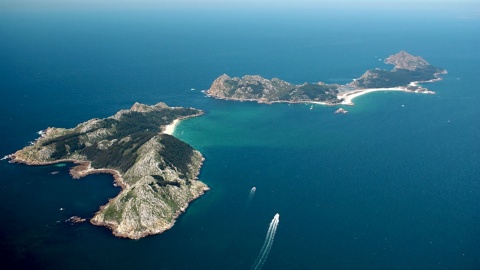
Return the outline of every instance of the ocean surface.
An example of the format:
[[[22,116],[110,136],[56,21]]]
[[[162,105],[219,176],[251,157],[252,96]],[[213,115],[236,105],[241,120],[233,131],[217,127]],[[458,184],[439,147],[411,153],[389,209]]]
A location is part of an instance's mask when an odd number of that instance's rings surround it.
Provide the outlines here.
[[[212,11],[200,13],[188,11],[72,12],[0,12],[0,156],[12,153],[38,137],[37,131],[53,126],[69,128],[89,119],[107,117],[138,102],[152,105],[161,101],[173,106],[195,107],[206,111],[204,116],[180,122],[174,135],[200,150],[206,159],[199,178],[211,187],[210,191],[192,203],[171,229],[164,233],[134,241],[114,237],[108,229],[86,223],[72,224],[64,221],[73,215],[88,218],[119,191],[110,175],[93,175],[74,181],[68,174],[69,164],[50,166],[27,166],[0,161],[0,252],[2,269],[251,269],[431,269],[480,269],[480,38],[480,20],[456,14],[420,14],[333,12],[232,12]],[[300,104],[261,104],[210,99],[202,93],[220,75],[240,76],[256,73],[267,78],[277,77],[293,83],[324,81],[346,83],[372,68],[388,68],[381,60],[401,50],[423,57],[432,64],[449,70],[443,81],[427,85],[436,95],[378,92],[358,97],[345,115],[333,114],[338,107]],[[271,221],[278,212],[278,223]]]

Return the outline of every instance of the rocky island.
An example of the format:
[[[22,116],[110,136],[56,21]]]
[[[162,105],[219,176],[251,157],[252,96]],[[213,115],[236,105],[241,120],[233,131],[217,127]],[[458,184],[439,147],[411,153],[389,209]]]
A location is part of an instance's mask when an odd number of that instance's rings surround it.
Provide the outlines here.
[[[353,98],[366,93],[383,90],[391,90],[432,94],[435,93],[419,85],[419,83],[432,82],[440,79],[439,74],[446,74],[446,70],[431,65],[421,57],[411,55],[404,51],[398,53],[387,58],[384,63],[395,65],[391,71],[379,69],[368,70],[361,77],[346,85],[334,84],[328,84],[320,82],[314,83],[306,83],[298,85],[286,82],[280,79],[276,78],[269,80],[257,75],[248,75],[241,78],[237,77],[232,78],[225,74],[217,78],[206,92],[208,96],[220,99],[236,100],[243,101],[256,101],[260,103],[286,102],[290,103],[309,102],[331,105],[342,104],[353,105],[352,100]]]
[[[305,83],[298,86],[276,78],[269,80],[257,75],[248,75],[241,78],[236,77],[232,78],[225,74],[216,79],[210,88],[206,93],[212,97],[223,99],[246,101],[257,101],[260,103],[285,102],[297,102],[314,101],[335,104],[341,102],[337,98],[339,85],[334,84],[316,83]]]
[[[48,128],[35,143],[20,150],[10,156],[11,162],[21,163],[29,165],[45,165],[71,161],[77,165],[69,171],[75,179],[94,173],[109,173],[113,175],[116,185],[121,186],[121,192],[100,209],[90,220],[92,224],[105,226],[111,229],[116,236],[135,239],[154,234],[158,234],[172,227],[177,217],[187,208],[188,204],[209,189],[206,185],[197,179],[203,160],[202,154],[186,143],[166,133],[167,126],[177,120],[202,115],[202,111],[191,108],[169,107],[163,103],[152,106],[135,103],[130,110],[122,110],[108,118],[90,120],[70,129],[58,128]]]

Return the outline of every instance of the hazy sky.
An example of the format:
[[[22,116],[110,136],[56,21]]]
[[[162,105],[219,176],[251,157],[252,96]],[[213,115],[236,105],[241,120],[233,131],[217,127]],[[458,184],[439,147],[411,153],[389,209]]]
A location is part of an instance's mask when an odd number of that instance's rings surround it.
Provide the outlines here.
[[[450,10],[465,10],[474,13],[480,13],[480,0],[0,0],[0,10],[31,9],[47,10],[52,9],[153,9],[180,8],[217,9],[254,8],[284,9],[285,8],[350,8],[383,9]]]

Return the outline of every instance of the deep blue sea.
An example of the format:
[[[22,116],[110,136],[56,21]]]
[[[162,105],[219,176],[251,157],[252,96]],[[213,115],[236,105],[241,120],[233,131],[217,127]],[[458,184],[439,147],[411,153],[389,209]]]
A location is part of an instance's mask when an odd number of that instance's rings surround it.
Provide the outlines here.
[[[27,166],[0,161],[0,252],[2,269],[250,269],[261,252],[269,225],[277,212],[280,216],[269,252],[264,253],[263,269],[480,269],[480,34],[480,20],[467,18],[459,14],[318,11],[238,12],[185,10],[187,11],[0,12],[0,157],[12,153],[38,137],[36,132],[51,126],[69,128],[89,119],[107,117],[138,102],[153,104],[161,101],[173,106],[195,107],[205,111],[205,116],[181,121],[174,134],[201,151],[206,159],[199,178],[211,187],[210,191],[193,203],[168,232],[134,241],[114,237],[108,229],[85,223],[73,225],[64,221],[74,215],[89,218],[105,203],[119,192],[110,175],[94,175],[75,181],[68,174],[69,166]],[[313,82],[346,83],[372,68],[387,68],[381,60],[401,50],[423,57],[432,64],[449,70],[443,81],[427,85],[437,95],[379,92],[358,97],[345,115],[333,114],[337,107],[278,104],[270,105],[210,99],[202,93],[220,75],[240,76],[256,73],[268,78],[278,77],[293,83]]]

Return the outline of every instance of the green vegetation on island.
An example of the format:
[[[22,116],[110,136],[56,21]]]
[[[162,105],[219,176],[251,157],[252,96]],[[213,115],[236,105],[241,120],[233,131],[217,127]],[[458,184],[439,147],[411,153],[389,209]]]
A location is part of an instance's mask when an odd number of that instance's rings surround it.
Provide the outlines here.
[[[387,88],[403,86],[408,86],[412,82],[430,81],[431,80],[436,79],[435,74],[442,72],[442,69],[432,66],[427,66],[427,67],[415,69],[416,70],[400,69],[395,69],[391,71],[383,70],[379,69],[371,70],[364,74],[361,78],[356,80],[353,84],[359,88]]]
[[[401,88],[406,91],[417,92],[434,93],[416,84],[419,82],[427,82],[439,79],[438,75],[446,72],[444,69],[433,66],[420,57],[411,55],[403,51],[398,53],[387,58],[385,62],[396,66],[390,71],[378,69],[369,70],[359,78],[346,85],[318,83],[306,83],[299,85],[295,85],[276,78],[269,80],[257,75],[248,75],[241,78],[237,77],[232,78],[225,74],[217,78],[207,92],[208,95],[215,98],[244,101],[245,100],[256,101],[261,103],[284,102],[296,103],[297,102],[322,102],[326,104],[337,104],[344,101],[340,96],[345,94],[345,92],[369,88]]]
[[[120,194],[99,210],[91,220],[93,224],[106,226],[112,229],[115,235],[135,239],[148,235],[160,233],[171,227],[176,217],[187,208],[189,202],[201,196],[209,188],[196,178],[203,160],[202,155],[188,144],[162,131],[175,120],[201,115],[202,111],[191,108],[169,107],[161,102],[153,107],[136,103],[130,110],[123,110],[111,117],[103,119],[93,119],[83,123],[72,129],[50,128],[32,145],[28,146],[12,155],[12,161],[32,165],[50,164],[59,162],[70,161],[79,164],[70,171],[74,177],[81,177],[90,173],[112,173],[115,177],[116,183],[122,187]]]
[[[96,122],[89,130],[80,132],[76,130],[66,131],[65,135],[42,141],[41,146],[45,147],[54,145],[55,149],[51,156],[52,159],[65,159],[74,154],[84,155],[88,161],[92,161],[92,168],[108,168],[115,169],[124,174],[134,163],[138,155],[137,149],[155,136],[161,131],[161,127],[167,125],[177,118],[199,114],[198,110],[187,108],[164,108],[162,109],[145,112],[130,111],[129,113],[123,113],[119,119],[111,118],[101,119]],[[172,151],[171,148],[175,148],[179,144],[177,139],[169,139],[170,135],[162,134],[159,141],[165,141],[172,146],[165,149],[167,153]],[[90,140],[86,134],[92,134],[99,131],[109,132],[106,136],[102,136],[102,140]],[[184,152],[190,153],[193,149]],[[108,147],[102,146],[109,143]]]
[[[206,93],[213,97],[225,99],[240,100],[252,100],[265,103],[278,102],[297,102],[314,101],[330,103],[334,104],[340,102],[337,98],[338,90],[339,85],[334,84],[314,83],[306,83],[299,85],[295,85],[276,78],[269,80],[257,75],[231,78],[226,73],[215,80],[211,87]]]
[[[408,90],[415,91],[425,89],[418,86],[415,82],[426,82],[438,79],[438,75],[446,72],[445,70],[431,65],[421,57],[411,55],[404,51],[398,53],[389,57],[385,61],[385,63],[394,65],[394,69],[388,71],[379,69],[369,70],[358,79],[354,80],[350,85],[360,89],[365,88],[381,88],[404,87]]]

